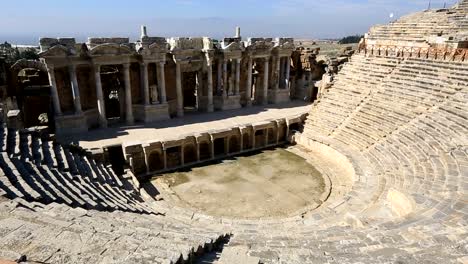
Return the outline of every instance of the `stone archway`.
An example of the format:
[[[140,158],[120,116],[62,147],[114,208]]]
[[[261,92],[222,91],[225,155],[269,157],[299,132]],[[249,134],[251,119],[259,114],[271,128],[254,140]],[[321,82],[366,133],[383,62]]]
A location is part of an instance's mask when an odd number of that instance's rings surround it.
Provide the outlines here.
[[[220,157],[225,155],[225,138],[216,138],[214,141],[214,153],[215,157]]]
[[[209,142],[208,141],[204,141],[199,143],[200,157],[200,161],[203,161],[211,159],[211,146]]]
[[[266,130],[264,129],[259,130],[255,131],[255,148],[261,148],[265,147],[266,143],[265,140],[265,136]]]
[[[52,100],[50,94],[50,86],[46,64],[39,61],[22,59],[18,61],[10,67],[10,81],[8,93],[11,96],[16,96],[17,103],[18,107],[21,111],[24,124],[24,127],[54,125],[54,111],[52,105]]]
[[[186,164],[193,163],[197,161],[197,152],[196,148],[194,144],[188,144],[184,146],[184,163]]]
[[[287,132],[288,128],[287,128],[286,124],[282,123],[283,124],[280,124],[278,128],[279,130],[279,140],[280,142],[284,142],[287,141],[286,135],[287,137]]]
[[[164,159],[163,155],[159,152],[157,151],[153,151],[148,157],[148,167],[150,172],[152,172],[162,170],[164,169]]]
[[[276,144],[276,129],[274,128],[268,128],[268,140],[267,144],[272,145],[272,144]]]
[[[231,136],[229,140],[229,154],[231,154],[235,153],[240,152],[241,147],[240,146],[240,141],[237,135],[233,135],[235,136]]]
[[[245,133],[242,135],[243,139],[243,150],[248,150],[252,148],[251,135],[250,133]]]

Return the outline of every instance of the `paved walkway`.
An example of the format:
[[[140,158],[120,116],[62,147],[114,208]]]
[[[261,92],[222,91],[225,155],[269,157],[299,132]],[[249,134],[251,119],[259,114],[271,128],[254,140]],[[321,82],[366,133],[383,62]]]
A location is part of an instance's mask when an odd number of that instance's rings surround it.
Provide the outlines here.
[[[295,116],[309,112],[311,105],[301,101],[294,101],[285,104],[266,106],[257,106],[227,111],[210,113],[198,113],[188,114],[182,118],[176,118],[165,121],[148,124],[138,124],[131,126],[125,126],[125,125],[103,129],[92,130],[87,133],[80,134],[67,137],[59,138],[60,141],[68,143],[72,142],[88,149],[99,148],[107,146],[133,142],[137,143],[150,142],[177,138],[182,135],[198,133],[212,130],[225,129],[233,127],[265,121]]]

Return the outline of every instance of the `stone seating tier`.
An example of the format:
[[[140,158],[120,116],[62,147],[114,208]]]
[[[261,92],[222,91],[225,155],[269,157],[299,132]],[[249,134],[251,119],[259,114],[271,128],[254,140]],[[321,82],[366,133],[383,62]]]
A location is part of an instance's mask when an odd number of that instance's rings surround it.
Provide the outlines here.
[[[66,204],[73,207],[108,211],[119,210],[147,214],[157,213],[146,205],[130,184],[123,184],[124,180],[118,178],[112,170],[101,163],[97,163],[84,151],[78,147],[64,148],[59,144],[52,141],[48,134],[43,132],[27,130],[18,131],[13,129],[3,129],[2,142],[6,141],[0,158],[2,194],[11,199],[18,198],[23,198],[27,201],[48,204],[53,202]]]

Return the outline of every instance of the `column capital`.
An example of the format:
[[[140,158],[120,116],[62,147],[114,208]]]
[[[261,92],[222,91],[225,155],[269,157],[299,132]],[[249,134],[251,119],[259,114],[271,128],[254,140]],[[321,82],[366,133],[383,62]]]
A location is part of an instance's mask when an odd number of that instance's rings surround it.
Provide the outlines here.
[[[125,70],[129,70],[130,66],[130,63],[122,63],[122,65],[124,69]]]

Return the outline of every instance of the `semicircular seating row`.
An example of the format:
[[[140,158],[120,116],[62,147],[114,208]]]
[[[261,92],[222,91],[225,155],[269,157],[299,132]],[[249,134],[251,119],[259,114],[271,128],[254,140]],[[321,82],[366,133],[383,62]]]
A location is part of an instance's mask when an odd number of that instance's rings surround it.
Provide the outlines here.
[[[326,144],[345,155],[355,167],[356,179],[351,191],[339,200],[331,201],[305,219],[297,220],[293,223],[274,223],[262,228],[245,226],[236,230],[229,246],[249,245],[249,255],[258,257],[265,263],[397,263],[466,263],[468,252],[468,63],[461,63],[410,58],[402,59],[356,54],[343,68],[333,86],[323,93],[312,109],[309,116],[302,136],[310,141]]]

